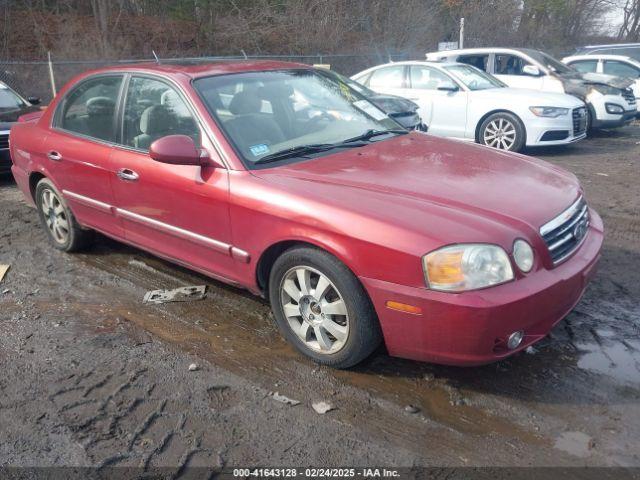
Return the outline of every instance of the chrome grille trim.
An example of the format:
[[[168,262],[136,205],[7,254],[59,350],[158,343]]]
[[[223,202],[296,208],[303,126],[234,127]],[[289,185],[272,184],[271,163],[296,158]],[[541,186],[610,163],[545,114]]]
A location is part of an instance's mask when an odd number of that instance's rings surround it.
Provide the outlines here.
[[[582,135],[586,132],[586,120],[587,114],[586,107],[580,107],[573,109],[572,114],[573,129],[573,133],[574,137]]]
[[[581,195],[573,204],[559,215],[541,227],[540,232],[549,250],[554,265],[558,264],[570,256],[582,243],[586,237],[589,225],[589,215],[588,206]]]

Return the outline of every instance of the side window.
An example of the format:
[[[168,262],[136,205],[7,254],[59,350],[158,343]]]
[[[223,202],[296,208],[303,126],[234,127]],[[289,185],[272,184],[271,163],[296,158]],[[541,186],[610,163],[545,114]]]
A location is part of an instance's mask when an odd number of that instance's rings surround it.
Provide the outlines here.
[[[145,77],[133,77],[129,82],[125,104],[123,124],[123,133],[122,144],[147,151],[149,147],[155,140],[165,136],[180,134],[191,136],[198,146],[200,142],[200,132],[196,121],[184,101],[173,87],[162,81]]]
[[[610,60],[605,60],[603,70],[605,74],[607,74],[621,77],[640,78],[640,70],[638,68],[623,62]]]
[[[488,63],[489,56],[487,53],[482,55],[465,55],[459,56],[457,60],[458,62],[467,64],[475,67],[486,72]]]
[[[581,72],[586,73],[593,73],[597,71],[597,67],[598,61],[596,60],[579,60],[581,61],[570,62],[570,66]]]
[[[435,69],[427,67],[413,65],[410,68],[410,74],[411,88],[416,89],[437,90],[439,86],[445,84],[449,85],[453,83],[451,79],[446,76],[446,75]]]
[[[391,66],[378,69],[373,72],[369,80],[369,86],[374,89],[377,88],[404,88],[404,66],[399,65],[397,66]]]
[[[62,109],[61,113],[57,115],[56,126],[68,131],[107,141],[115,141],[115,111],[123,76],[101,76],[83,82],[70,92],[61,104]]]
[[[504,54],[495,54],[495,66],[494,70],[496,75],[524,75],[523,70],[524,66],[529,65],[529,63],[520,57],[514,55]]]

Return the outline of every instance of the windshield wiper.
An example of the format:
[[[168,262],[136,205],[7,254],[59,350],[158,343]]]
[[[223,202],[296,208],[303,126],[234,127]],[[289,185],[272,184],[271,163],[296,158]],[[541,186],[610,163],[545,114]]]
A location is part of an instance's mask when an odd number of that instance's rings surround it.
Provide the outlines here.
[[[365,141],[377,136],[388,134],[396,134],[401,135],[410,133],[406,130],[402,129],[398,129],[376,130],[370,129],[365,132],[361,135],[351,138],[345,140],[340,144],[346,144],[359,141]]]
[[[302,145],[282,150],[265,156],[253,162],[253,165],[265,164],[284,159],[301,156],[308,154],[322,152],[337,148],[351,148],[363,146],[366,144],[351,143],[347,145],[340,143],[332,144],[334,143],[327,143],[325,144],[312,144]]]

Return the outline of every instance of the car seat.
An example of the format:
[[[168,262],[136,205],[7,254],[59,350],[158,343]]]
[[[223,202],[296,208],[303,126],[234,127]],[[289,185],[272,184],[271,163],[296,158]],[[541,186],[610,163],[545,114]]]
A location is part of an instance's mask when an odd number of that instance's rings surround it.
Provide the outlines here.
[[[154,141],[165,136],[175,134],[178,123],[176,115],[171,111],[162,105],[155,105],[145,109],[141,116],[139,128],[142,133],[133,138],[134,147],[147,150]]]

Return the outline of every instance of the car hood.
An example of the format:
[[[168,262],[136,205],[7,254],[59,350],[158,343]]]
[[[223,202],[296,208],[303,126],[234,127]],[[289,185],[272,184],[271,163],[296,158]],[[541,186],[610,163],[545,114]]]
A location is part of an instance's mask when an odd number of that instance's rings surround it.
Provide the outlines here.
[[[558,75],[558,78],[562,81],[565,92],[568,94],[574,95],[584,100],[591,90],[596,85],[603,85],[619,89],[624,89],[630,87],[635,81],[628,78],[589,72],[585,73],[576,71],[571,73]]]
[[[416,133],[412,133],[347,151],[288,165],[252,171],[254,175],[278,184],[289,193],[330,206],[383,220],[388,223],[414,230],[422,225],[426,233],[433,230],[433,222],[426,221],[431,212],[447,220],[460,214],[474,224],[485,221],[522,228],[525,224],[537,232],[539,227],[566,209],[579,195],[580,186],[574,175],[545,162],[516,154],[503,152],[482,146]]]
[[[492,101],[500,101],[500,100],[519,103],[527,102],[529,106],[549,106],[569,108],[575,108],[583,105],[583,102],[573,96],[561,93],[543,92],[539,90],[511,88],[491,88],[493,89],[478,90],[471,92],[474,97],[479,98],[486,98]]]
[[[7,124],[12,123],[18,121],[18,118],[23,115],[40,110],[40,107],[36,106],[30,106],[22,108],[4,109],[0,109],[0,124]]]
[[[366,97],[385,112],[389,114],[406,113],[414,112],[418,110],[418,105],[411,101],[397,96],[385,94],[377,94]]]

